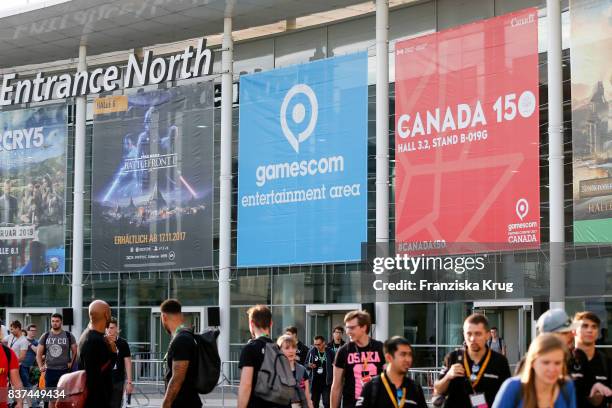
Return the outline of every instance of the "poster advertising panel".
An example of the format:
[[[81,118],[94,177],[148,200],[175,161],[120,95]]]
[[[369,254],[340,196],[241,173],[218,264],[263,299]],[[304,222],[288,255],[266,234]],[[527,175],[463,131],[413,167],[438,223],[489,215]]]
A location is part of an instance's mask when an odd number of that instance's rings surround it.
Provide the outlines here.
[[[92,270],[97,271],[126,271],[163,270],[206,267],[212,266],[213,141],[213,87],[209,82],[193,85],[96,99],[94,103],[92,222]]]
[[[529,9],[401,42],[396,45],[396,153],[396,241],[398,251],[407,252],[451,247],[458,243],[482,244],[482,250],[538,246],[540,241],[538,75],[538,54],[537,9]]]
[[[570,0],[571,37],[571,83],[573,164],[574,241],[584,243],[612,243],[612,101],[612,5],[611,1],[591,0]]]
[[[10,111],[0,112],[0,174],[2,193],[0,197],[0,275],[60,274],[65,272],[65,202],[66,180],[67,110],[65,104]]]
[[[240,92],[239,188],[238,201],[238,266],[278,265],[353,261],[361,259],[361,242],[367,241],[367,57],[364,52],[241,77]]]

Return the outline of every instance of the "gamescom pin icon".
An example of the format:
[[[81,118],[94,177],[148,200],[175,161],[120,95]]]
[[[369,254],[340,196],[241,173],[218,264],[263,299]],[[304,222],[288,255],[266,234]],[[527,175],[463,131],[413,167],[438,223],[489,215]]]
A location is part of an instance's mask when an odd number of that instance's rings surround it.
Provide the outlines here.
[[[286,94],[282,103],[280,113],[280,122],[283,133],[286,138],[295,151],[299,154],[299,144],[309,138],[313,131],[317,121],[318,113],[318,102],[315,94],[311,87],[305,84],[296,84]],[[307,127],[296,136],[289,128],[287,121],[287,110],[290,102],[297,94],[302,94],[306,95],[311,106],[311,116]],[[301,103],[297,103],[293,108],[291,114],[292,119],[296,124],[300,124],[304,121],[306,114],[306,107]]]
[[[523,198],[522,198],[517,201],[516,206],[516,214],[522,221],[524,218],[528,213],[529,209],[529,205],[527,200]]]

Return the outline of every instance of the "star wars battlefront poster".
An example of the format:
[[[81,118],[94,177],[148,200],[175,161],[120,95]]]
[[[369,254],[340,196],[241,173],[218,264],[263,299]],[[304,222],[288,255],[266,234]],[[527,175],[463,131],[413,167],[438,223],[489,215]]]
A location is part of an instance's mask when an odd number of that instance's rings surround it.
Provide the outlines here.
[[[144,92],[140,90],[136,94],[101,98],[95,100],[94,111],[92,212],[92,271],[148,271],[206,267],[212,264],[213,133],[213,88],[210,83]]]
[[[66,105],[61,104],[28,109],[0,112],[0,201],[0,275],[60,274],[65,272],[65,254],[64,243],[66,170],[67,114]]]

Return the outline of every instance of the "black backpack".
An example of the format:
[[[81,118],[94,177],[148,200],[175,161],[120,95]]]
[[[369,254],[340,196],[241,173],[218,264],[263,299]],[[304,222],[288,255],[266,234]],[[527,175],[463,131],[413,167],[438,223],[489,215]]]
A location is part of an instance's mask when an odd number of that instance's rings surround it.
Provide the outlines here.
[[[194,388],[200,394],[208,394],[217,386],[221,371],[221,360],[218,352],[217,341],[220,331],[216,329],[212,330],[205,330],[202,334],[197,334],[190,330],[186,330],[193,336],[196,347],[196,360],[197,374],[194,379]]]

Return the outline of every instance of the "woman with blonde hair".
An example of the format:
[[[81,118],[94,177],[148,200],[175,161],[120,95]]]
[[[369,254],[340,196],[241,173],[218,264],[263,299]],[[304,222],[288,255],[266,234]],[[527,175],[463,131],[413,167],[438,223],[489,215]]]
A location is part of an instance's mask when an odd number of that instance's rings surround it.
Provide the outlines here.
[[[576,408],[576,400],[574,384],[567,374],[567,368],[568,350],[563,341],[553,334],[542,334],[535,338],[529,348],[526,358],[524,367],[520,376],[510,378],[504,382],[495,399],[493,408]]]
[[[297,384],[294,396],[291,402],[290,408],[313,408],[313,405],[310,394],[309,379],[306,368],[297,362],[297,341],[293,336],[285,334],[279,337],[277,341],[277,344],[281,351],[287,358],[289,360],[290,366],[296,380]]]

